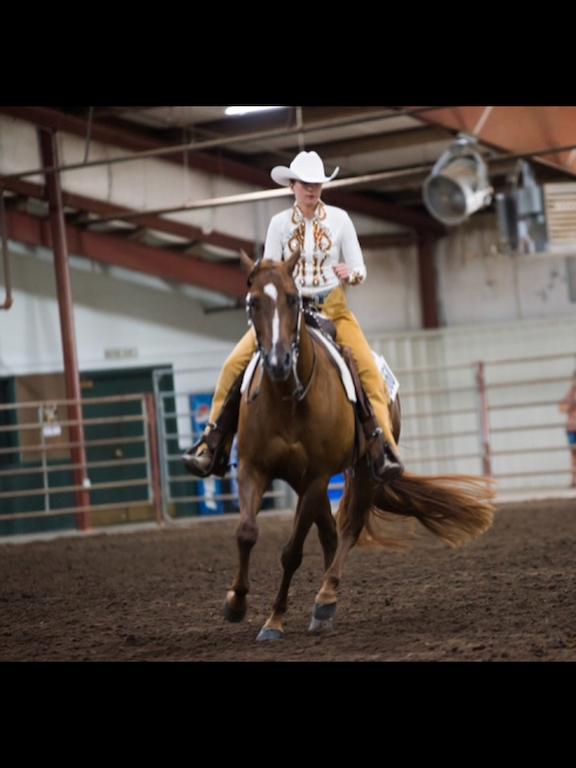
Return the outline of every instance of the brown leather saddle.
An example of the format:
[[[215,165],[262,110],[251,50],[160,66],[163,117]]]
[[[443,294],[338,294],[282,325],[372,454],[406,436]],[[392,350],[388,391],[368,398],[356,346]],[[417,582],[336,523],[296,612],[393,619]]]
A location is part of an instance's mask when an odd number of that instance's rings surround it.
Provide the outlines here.
[[[307,326],[311,327],[319,331],[334,342],[336,339],[336,327],[330,319],[311,308],[305,306],[303,310],[304,319]]]

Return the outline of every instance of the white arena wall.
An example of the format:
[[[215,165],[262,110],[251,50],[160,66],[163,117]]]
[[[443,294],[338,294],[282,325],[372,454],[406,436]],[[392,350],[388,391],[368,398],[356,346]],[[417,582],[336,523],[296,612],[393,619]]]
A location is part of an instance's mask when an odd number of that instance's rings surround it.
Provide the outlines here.
[[[473,245],[486,240],[486,229],[467,226],[468,239],[459,231],[437,245],[438,306],[445,327],[422,333],[416,252],[408,247],[366,253],[370,279],[361,287],[347,290],[349,303],[366,333],[384,346],[386,356],[395,367],[417,364],[420,358],[435,363],[438,336],[451,340],[444,347],[452,362],[543,354],[576,352],[576,285],[572,285],[576,258],[550,257],[533,258],[502,256],[490,252],[491,244],[483,248]],[[191,363],[219,366],[247,326],[244,310],[226,308],[219,297],[200,296],[191,288],[93,263],[71,256],[70,261],[78,357],[81,369],[166,365],[188,367]],[[9,243],[14,306],[0,315],[0,376],[59,371],[63,368],[59,316],[52,253]],[[412,333],[417,342],[398,345],[397,338],[408,339]],[[0,288],[3,284],[3,274],[0,270]]]

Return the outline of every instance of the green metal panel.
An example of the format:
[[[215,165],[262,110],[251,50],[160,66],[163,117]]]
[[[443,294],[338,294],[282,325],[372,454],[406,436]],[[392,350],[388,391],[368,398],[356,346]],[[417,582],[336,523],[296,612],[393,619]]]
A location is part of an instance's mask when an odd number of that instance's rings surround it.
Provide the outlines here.
[[[85,428],[88,470],[92,484],[137,481],[139,485],[92,490],[91,494],[92,506],[112,504],[144,503],[148,501],[146,462],[146,419],[142,420],[142,406],[140,401],[132,400],[103,403],[91,402],[98,398],[115,398],[123,396],[153,394],[153,368],[135,369],[88,372],[81,375],[84,419],[88,422]],[[9,493],[41,491],[45,488],[41,462],[21,462],[19,452],[0,456],[0,471],[9,471],[14,474],[0,478],[0,492]],[[74,515],[41,518],[36,515],[27,519],[0,521],[0,536],[44,533],[75,528]],[[63,469],[49,472],[49,510],[68,509],[74,507],[74,495],[70,492],[57,493],[57,488],[70,488],[73,484],[72,472],[65,469],[69,460],[48,461],[48,467],[58,466]],[[4,515],[36,512],[44,507],[44,495],[41,493],[2,500],[0,513]],[[15,404],[16,390],[14,378],[0,380],[0,401],[6,404]],[[0,448],[18,448],[18,431],[0,433]],[[0,426],[17,426],[16,409],[0,412]],[[110,466],[99,468],[90,465],[104,461]],[[172,377],[166,377],[166,387],[173,387]],[[126,417],[134,417],[134,421],[122,421]],[[21,470],[32,470],[24,474],[16,474]],[[121,463],[136,460],[134,465]],[[89,424],[99,420],[100,424]],[[100,444],[91,446],[94,441]]]

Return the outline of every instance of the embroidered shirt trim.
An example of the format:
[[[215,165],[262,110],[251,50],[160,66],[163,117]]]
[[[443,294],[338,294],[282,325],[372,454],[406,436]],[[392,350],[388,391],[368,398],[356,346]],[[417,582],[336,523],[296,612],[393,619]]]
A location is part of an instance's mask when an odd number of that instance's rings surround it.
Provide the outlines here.
[[[289,239],[288,246],[291,254],[300,248],[301,256],[295,277],[297,284],[307,286],[307,271],[310,267],[313,271],[312,284],[316,289],[327,284],[328,280],[324,269],[332,248],[332,236],[330,232],[323,224],[327,217],[327,213],[324,205],[321,201],[316,209],[314,218],[311,223],[313,230],[313,253],[310,255],[306,253],[307,220],[298,205],[293,206],[292,222],[296,227]]]

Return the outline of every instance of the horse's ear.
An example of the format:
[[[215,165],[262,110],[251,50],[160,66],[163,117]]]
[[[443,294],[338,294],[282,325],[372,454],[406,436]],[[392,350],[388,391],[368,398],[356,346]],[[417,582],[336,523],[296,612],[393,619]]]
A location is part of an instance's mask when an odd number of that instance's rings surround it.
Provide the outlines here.
[[[301,250],[297,249],[291,257],[285,262],[289,273],[292,275],[300,258],[301,254]]]
[[[243,249],[240,252],[240,259],[241,265],[247,274],[251,274],[254,268],[255,264],[252,260]]]

